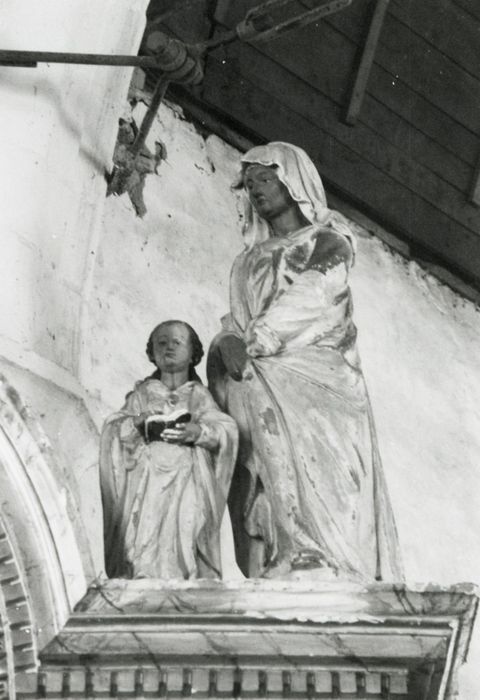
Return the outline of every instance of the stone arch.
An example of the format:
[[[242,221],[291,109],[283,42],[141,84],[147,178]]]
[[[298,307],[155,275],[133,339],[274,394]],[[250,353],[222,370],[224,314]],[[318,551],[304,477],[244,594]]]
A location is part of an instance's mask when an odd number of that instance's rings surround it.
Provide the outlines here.
[[[26,576],[3,518],[0,515],[0,632],[1,636],[0,671],[0,697],[15,698],[16,684],[15,679],[18,674],[24,674],[36,669],[37,663],[37,644],[35,635],[34,620],[28,593]]]
[[[79,515],[75,489],[70,476],[55,459],[51,446],[39,423],[4,376],[0,375],[0,611],[1,628],[0,677],[6,697],[15,697],[16,678],[37,668],[37,654],[63,627],[78,600],[82,597],[94,575],[87,538]]]

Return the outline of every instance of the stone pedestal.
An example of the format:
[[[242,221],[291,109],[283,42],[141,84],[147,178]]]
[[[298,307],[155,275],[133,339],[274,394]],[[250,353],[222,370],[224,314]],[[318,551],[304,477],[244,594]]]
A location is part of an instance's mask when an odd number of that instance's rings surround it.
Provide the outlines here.
[[[349,582],[318,583],[253,580],[232,584],[217,582],[175,582],[110,580],[90,588],[60,634],[40,653],[40,670],[19,693],[18,698],[142,697],[336,698],[390,698],[394,700],[427,700],[456,697],[455,680],[457,668],[465,659],[477,605],[476,589],[466,584],[449,588],[375,584],[367,586]]]

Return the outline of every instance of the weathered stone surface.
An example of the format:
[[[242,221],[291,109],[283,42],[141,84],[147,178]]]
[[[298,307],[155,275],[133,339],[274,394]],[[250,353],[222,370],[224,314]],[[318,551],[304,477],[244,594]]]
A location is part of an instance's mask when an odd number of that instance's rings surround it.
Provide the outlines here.
[[[193,126],[183,121],[178,109],[163,106],[152,138],[165,140],[169,155],[158,176],[148,179],[145,195],[149,212],[143,221],[136,219],[127,199],[105,199],[104,170],[110,168],[117,123],[127,88],[129,70],[64,66],[42,66],[34,70],[2,67],[2,108],[0,118],[5,134],[4,159],[9,164],[3,178],[0,354],[64,389],[65,422],[59,440],[73,430],[78,397],[85,398],[97,425],[121,401],[135,379],[150,368],[137,357],[138,339],[157,321],[169,314],[182,316],[202,328],[202,338],[207,341],[217,329],[219,316],[227,310],[228,278],[231,261],[242,246],[239,224],[241,212],[236,195],[228,190],[238,154],[215,137],[204,140]],[[358,227],[359,249],[352,279],[363,366],[370,393],[409,580],[480,580],[479,538],[480,524],[478,455],[480,448],[480,335],[477,309],[416,265],[399,256],[368,232],[365,221]],[[142,30],[143,3],[110,3],[52,2],[36,6],[9,1],[2,10],[4,48],[26,47],[35,37],[35,49],[133,52]],[[66,459],[71,444],[66,437],[62,457],[65,468],[81,471],[82,517],[89,518],[90,536],[100,541],[97,477],[93,463]],[[473,639],[471,661],[466,668],[462,694],[468,700],[479,696],[480,637]],[[39,388],[26,374],[20,394],[29,396]],[[32,409],[40,419],[48,400],[47,392]],[[44,431],[49,435],[55,430],[56,409]],[[93,429],[87,442],[89,458],[96,434]],[[59,395],[51,390],[51,404]]]
[[[206,581],[177,582],[109,580],[92,587],[58,637],[42,653],[41,681],[47,697],[58,697],[59,680],[66,668],[81,690],[89,684],[98,693],[117,683],[127,697],[134,697],[135,689],[154,692],[163,683],[170,696],[194,693],[209,698],[221,690],[230,696],[258,697],[268,687],[287,697],[362,697],[367,688],[372,697],[413,699],[456,698],[456,673],[465,656],[478,601],[475,588],[467,584],[446,588],[436,586],[412,587],[375,584],[365,587],[352,583],[320,584],[251,580],[240,585]]]
[[[363,620],[372,622],[384,620],[391,617],[461,615],[472,612],[471,607],[477,596],[477,586],[468,583],[445,587],[433,584],[416,585],[381,583],[364,584],[346,581],[318,582],[302,579],[300,575],[297,580],[284,581],[279,580],[252,579],[241,582],[193,580],[181,581],[106,579],[90,587],[86,597],[76,605],[75,614],[98,614],[119,616],[127,614],[216,614],[304,621],[326,622],[333,620],[345,622]]]

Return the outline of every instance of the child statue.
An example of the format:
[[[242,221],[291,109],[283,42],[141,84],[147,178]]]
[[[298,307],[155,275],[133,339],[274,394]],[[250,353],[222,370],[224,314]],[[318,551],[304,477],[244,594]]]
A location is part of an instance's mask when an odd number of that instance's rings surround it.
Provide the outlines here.
[[[181,579],[221,577],[219,530],[226,503],[237,450],[237,428],[233,419],[220,411],[207,389],[202,385],[194,368],[201,360],[203,349],[197,334],[187,323],[171,319],[155,327],[148,340],[147,355],[157,368],[152,375],[137,383],[127,396],[124,407],[105,421],[101,438],[100,472],[104,515],[106,572],[109,577]]]

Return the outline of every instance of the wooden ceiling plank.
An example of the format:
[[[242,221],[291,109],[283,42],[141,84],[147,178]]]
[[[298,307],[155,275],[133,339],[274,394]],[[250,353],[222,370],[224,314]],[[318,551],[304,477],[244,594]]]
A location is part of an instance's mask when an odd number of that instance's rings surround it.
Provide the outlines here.
[[[450,2],[438,2],[438,0],[391,0],[389,12],[405,25],[409,26],[412,31],[434,46],[456,63],[460,67],[475,76],[480,77],[480,21],[476,22],[455,5]]]
[[[372,67],[377,46],[387,10],[389,4],[389,0],[377,0],[363,52],[351,96],[345,119],[346,123],[353,126],[356,122],[360,113]]]
[[[458,158],[457,154],[443,148],[441,144],[412,125],[408,121],[367,93],[362,110],[361,120],[364,124],[388,143],[401,151],[462,193],[466,191],[471,181],[471,166]]]
[[[233,24],[230,26],[230,21],[232,9],[234,5],[233,0],[216,0],[214,15],[214,21],[226,27],[232,28]]]
[[[261,4],[261,0],[218,0],[218,11],[215,12],[215,19],[226,28],[231,29],[244,19],[247,11]]]
[[[291,109],[329,133],[361,157],[387,173],[401,185],[407,187],[430,203],[436,206],[448,216],[471,230],[480,231],[480,211],[466,203],[464,192],[453,188],[449,184],[409,156],[407,148],[400,149],[393,146],[366,125],[360,122],[355,130],[341,123],[338,118],[338,108],[327,98],[317,91],[313,91],[300,80],[284,71],[281,80],[275,81],[271,80],[272,72],[278,72],[278,67],[269,59],[248,47],[238,45],[234,50],[239,59],[233,63],[220,64],[222,68],[221,76],[222,84],[233,83],[240,86],[245,85],[245,92],[251,93],[254,84],[284,105],[284,109]]]
[[[345,104],[345,86],[354,60],[356,48],[352,41],[342,33],[323,22],[315,32],[316,41],[310,40],[305,43],[309,51],[299,49],[298,39],[290,36],[261,48],[262,52],[312,86],[315,90],[321,90],[338,104]],[[438,142],[441,146],[472,167],[474,162],[477,145],[477,137],[418,93],[412,90],[383,67],[374,63],[367,93],[415,127],[422,133]]]
[[[393,76],[393,80],[400,80],[459,123],[467,128],[474,134],[478,134],[479,122],[480,80],[462,69],[441,52],[426,42],[411,31],[393,15],[388,14],[385,19],[384,31],[379,40],[375,60],[376,64],[381,65]],[[345,12],[331,16],[329,23],[334,26],[354,43],[358,34],[358,28],[351,13]]]
[[[480,207],[480,155],[479,155],[477,164],[475,169],[469,194],[469,200],[476,206]]]
[[[479,271],[475,261],[480,253],[480,237],[476,235],[394,180],[389,175],[365,160],[335,138],[297,113],[288,114],[286,106],[254,85],[248,87],[232,80],[224,81],[221,72],[225,68],[219,63],[213,63],[206,70],[205,100],[235,118],[259,135],[259,140],[280,140],[291,141],[306,149],[317,164],[322,175],[338,190],[369,213],[376,213],[376,218],[386,225],[393,231],[427,248],[477,284],[480,284]]]
[[[428,103],[424,104],[422,98],[410,92],[401,83],[392,87],[390,76],[374,65],[371,94],[367,93],[362,121],[399,148],[411,151],[420,162],[425,157],[424,164],[464,193],[470,184],[473,156],[478,143],[474,136],[458,127],[440,112],[430,111]],[[313,89],[321,92],[340,106],[344,98],[341,81],[331,79],[328,71],[317,70],[307,66],[305,57],[294,57],[289,54],[282,60],[290,74],[295,75]],[[314,66],[332,63],[331,52],[336,52],[346,62],[343,69],[346,73],[352,56],[339,42],[342,38],[334,32],[336,42],[332,43],[330,35],[322,34],[321,43],[325,51]],[[241,47],[230,46],[226,57],[228,64],[233,60],[241,70]],[[284,80],[282,67],[278,65],[277,75],[273,73],[274,66],[269,70],[273,80],[280,81]],[[256,67],[250,67],[249,74],[255,75]],[[256,48],[259,61],[261,53],[268,54]],[[278,62],[278,58],[268,56],[268,60]]]
[[[469,14],[471,17],[476,19],[480,21],[480,6],[477,0],[451,0],[453,4]]]
[[[349,67],[353,64],[358,46],[365,34],[368,11],[373,0],[356,0],[349,8],[320,22],[317,26],[306,27],[265,45],[263,50],[316,87],[328,83],[328,88],[337,89],[338,101],[345,100],[344,92],[348,70],[332,72],[340,62]],[[468,129],[401,80],[395,78],[396,72],[387,66],[374,64],[367,92],[415,126],[427,136],[433,138],[452,153],[472,165],[474,160],[476,136]],[[230,11],[224,18],[230,27],[242,17],[249,8],[259,3],[254,0],[236,0],[230,3]],[[321,70],[326,64],[329,71]],[[477,102],[471,109],[477,109]]]
[[[413,91],[400,80],[392,81],[392,75],[382,68],[374,66],[369,91],[371,95],[410,124],[420,132],[437,142],[440,146],[471,166],[473,161],[473,154],[477,138],[471,131],[454,120],[447,114],[431,103],[422,95]]]

